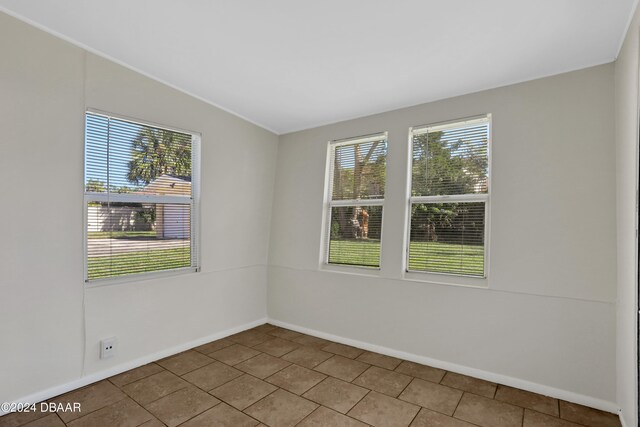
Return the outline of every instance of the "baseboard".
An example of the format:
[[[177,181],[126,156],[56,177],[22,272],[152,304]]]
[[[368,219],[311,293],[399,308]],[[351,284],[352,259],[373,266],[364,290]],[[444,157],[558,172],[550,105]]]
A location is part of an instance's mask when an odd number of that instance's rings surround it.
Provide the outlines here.
[[[478,378],[492,382],[556,398],[609,412],[619,414],[620,407],[615,403],[560,389],[555,388],[516,378],[452,363],[368,343],[327,333],[269,318],[269,323],[278,326],[321,338],[374,352],[410,361],[431,366],[445,370]]]
[[[629,426],[626,422],[623,415],[623,411],[621,410],[619,410],[619,416],[620,422],[622,427],[631,427],[633,426]]]
[[[52,387],[15,400],[15,402],[28,403],[37,403],[82,387],[107,378],[152,362],[213,341],[218,340],[268,322],[268,318],[262,318],[257,320],[179,345],[130,361],[121,364],[102,371],[90,374],[69,382]],[[0,417],[8,413],[0,409]]]

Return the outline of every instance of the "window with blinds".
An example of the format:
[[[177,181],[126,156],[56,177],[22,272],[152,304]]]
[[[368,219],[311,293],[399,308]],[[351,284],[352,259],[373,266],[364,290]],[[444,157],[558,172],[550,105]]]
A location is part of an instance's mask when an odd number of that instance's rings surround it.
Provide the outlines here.
[[[410,211],[410,233],[407,270],[480,277],[486,277],[486,261],[485,236],[489,198],[489,171],[490,115],[482,117],[436,125],[413,128],[411,132],[412,150]]]
[[[130,275],[173,270],[196,271],[198,266],[197,231],[198,165],[199,135],[149,125],[95,112],[87,112],[85,119],[85,194],[84,198],[86,246],[85,261],[85,278],[87,282]]]
[[[380,249],[386,170],[387,138],[385,133],[372,136],[330,142],[330,154],[327,234],[326,263],[344,265],[379,268],[380,264]]]

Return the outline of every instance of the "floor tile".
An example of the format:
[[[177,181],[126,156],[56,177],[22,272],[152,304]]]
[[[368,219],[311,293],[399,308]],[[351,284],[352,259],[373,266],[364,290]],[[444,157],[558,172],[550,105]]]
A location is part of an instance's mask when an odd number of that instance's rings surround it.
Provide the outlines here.
[[[50,401],[56,403],[80,403],[81,407],[81,412],[58,412],[59,417],[66,423],[78,418],[91,412],[110,405],[116,402],[126,398],[126,395],[110,382],[105,380],[92,384],[88,386],[51,399]]]
[[[412,377],[375,366],[369,368],[353,381],[354,384],[385,394],[396,397],[400,394],[411,381]]]
[[[269,426],[280,427],[290,427],[294,426],[301,421],[318,407],[318,405],[305,399],[284,390],[280,389],[254,404],[245,410],[247,414]]]
[[[331,342],[326,340],[316,337],[308,335],[303,335],[292,340],[298,344],[319,348],[323,347],[329,344]]]
[[[337,355],[336,355],[322,363],[314,368],[315,370],[334,377],[348,381],[352,381],[367,369],[370,365]]]
[[[122,426],[129,426],[134,427],[152,420],[154,417],[142,407],[128,397],[122,400],[96,411],[87,414],[67,424],[72,427]]]
[[[303,397],[342,413],[347,413],[370,391],[361,387],[332,377],[328,377],[305,393],[304,392]]]
[[[188,351],[156,362],[157,364],[179,376],[187,373],[201,367],[214,362],[214,360],[207,356],[195,351]]]
[[[201,413],[215,405],[221,402],[209,394],[191,385],[190,387],[182,389],[155,401],[147,405],[146,409],[161,421],[170,427],[176,426]]]
[[[493,398],[495,394],[497,385],[487,381],[451,372],[447,372],[441,381],[440,384],[479,395],[489,398]]]
[[[29,410],[29,412],[14,412],[0,417],[0,427],[16,427],[21,426],[38,419],[49,415],[49,413],[40,411],[40,403],[37,403],[34,411]]]
[[[234,367],[261,379],[268,377],[290,365],[291,363],[282,359],[263,353],[236,365]]]
[[[214,341],[194,348],[194,350],[207,355],[214,352],[230,346],[235,344],[234,342],[227,339],[219,339],[221,340]]]
[[[470,393],[465,392],[453,416],[455,417],[483,427],[518,427],[522,425],[523,415],[523,408],[518,407],[491,399]]]
[[[355,359],[357,360],[386,369],[393,370],[402,362],[401,360],[396,358],[376,353],[366,351],[359,356]]]
[[[280,357],[298,348],[299,345],[290,341],[279,338],[273,337],[271,339],[260,344],[255,346],[254,349],[258,350],[276,357]]]
[[[65,423],[61,420],[57,414],[53,413],[23,425],[22,427],[65,427]]]
[[[374,426],[397,427],[404,427],[409,425],[420,409],[418,406],[372,391],[353,408],[347,415]]]
[[[363,353],[365,351],[360,349],[342,344],[330,342],[327,346],[322,347],[322,350],[342,356],[347,358],[354,359]]]
[[[248,330],[228,337],[227,339],[236,343],[249,347],[254,346],[273,338],[266,334],[253,330]]]
[[[126,392],[132,399],[143,405],[147,404],[172,393],[189,385],[187,382],[169,371],[163,371],[125,386],[121,389]]]
[[[349,417],[327,408],[321,406],[303,420],[297,427],[323,427],[327,426],[336,427],[365,427],[368,425]]]
[[[184,375],[183,378],[191,383],[204,390],[209,391],[230,381],[242,375],[242,372],[234,368],[220,362],[215,361],[215,362],[190,372]]]
[[[277,327],[268,323],[265,323],[265,324],[258,326],[252,329],[252,330],[257,331],[263,333],[267,333],[276,329],[277,329]]]
[[[620,425],[619,417],[617,415],[561,400],[560,403],[560,417],[566,420],[592,427],[619,427]]]
[[[474,427],[474,425],[458,419],[424,408],[422,408],[411,424],[411,427]]]
[[[418,378],[428,381],[439,383],[447,372],[441,369],[435,368],[429,366],[407,361],[402,361],[394,371]]]
[[[140,425],[139,427],[166,427],[165,424],[154,418],[153,420],[146,422]]]
[[[233,345],[209,354],[209,356],[213,358],[229,365],[234,365],[255,356],[259,354],[259,351],[237,344]]]
[[[581,427],[581,425],[573,423],[569,421],[565,420],[545,414],[540,413],[529,409],[525,409],[524,416],[524,420],[523,427]]]
[[[240,410],[243,410],[262,398],[275,391],[277,387],[249,375],[245,374],[217,388],[213,389],[210,393],[221,400]]]
[[[293,363],[309,368],[313,368],[334,355],[311,347],[301,347],[289,353],[285,354],[282,358]]]
[[[121,387],[125,385],[136,381],[162,371],[164,369],[158,365],[154,363],[150,363],[114,376],[109,378],[109,381],[118,387]]]
[[[452,388],[415,378],[400,395],[399,399],[404,400],[441,413],[452,416],[462,396],[463,392]]]
[[[252,418],[223,402],[182,424],[181,427],[209,427],[213,426],[218,427],[255,427],[259,422]]]
[[[320,373],[294,364],[293,364],[267,378],[266,381],[277,386],[296,394],[302,394],[321,381],[326,378],[326,375]]]
[[[277,328],[267,333],[270,335],[278,337],[284,339],[288,340],[292,340],[303,335],[303,334],[290,330],[282,328]]]
[[[558,417],[559,415],[559,404],[558,400],[550,397],[510,387],[502,385],[498,385],[497,391],[495,395],[495,399],[501,401],[526,408],[543,413]]]

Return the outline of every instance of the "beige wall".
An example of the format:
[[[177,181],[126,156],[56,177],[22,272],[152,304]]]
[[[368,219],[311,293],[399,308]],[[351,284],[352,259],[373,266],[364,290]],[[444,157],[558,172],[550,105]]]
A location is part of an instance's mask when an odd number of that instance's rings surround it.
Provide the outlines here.
[[[134,72],[82,50],[0,13],[0,122],[2,149],[0,156],[3,207],[0,211],[0,223],[5,224],[0,242],[0,401],[11,401],[131,363],[205,337],[266,317],[266,268],[271,206],[278,136]],[[83,281],[83,183],[84,109],[93,108],[202,133],[201,228],[202,272],[110,286],[86,288]],[[99,360],[99,340],[114,335],[119,338],[118,355],[113,359]]]
[[[441,365],[507,381],[612,410],[616,409],[615,360],[615,154],[613,138],[613,63],[579,71],[285,135],[280,138],[271,234],[268,309],[271,318],[306,328],[439,361]],[[408,146],[408,127],[476,115],[492,113],[493,129],[490,260],[488,281],[459,280],[460,285],[487,284],[488,290],[441,284],[442,276],[423,276],[423,282],[403,277]],[[356,273],[328,271],[319,267],[327,141],[388,130],[389,134],[388,161],[381,271],[373,277]]]
[[[637,213],[636,197],[638,174],[637,152],[638,142],[638,63],[640,44],[640,9],[636,11],[615,65],[615,129],[616,135],[617,253],[617,400],[622,409],[622,415],[628,427],[638,426],[637,371],[638,366],[637,355],[637,277],[636,262],[637,258],[636,217]]]

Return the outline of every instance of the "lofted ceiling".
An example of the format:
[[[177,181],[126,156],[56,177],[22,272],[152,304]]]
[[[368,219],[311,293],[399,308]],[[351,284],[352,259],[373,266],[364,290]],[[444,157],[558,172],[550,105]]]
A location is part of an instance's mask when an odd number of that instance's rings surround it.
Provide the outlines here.
[[[290,0],[57,0],[0,0],[0,10],[181,90],[280,134],[532,79],[613,61],[616,57],[637,0],[324,0],[320,1]]]

